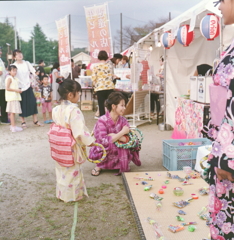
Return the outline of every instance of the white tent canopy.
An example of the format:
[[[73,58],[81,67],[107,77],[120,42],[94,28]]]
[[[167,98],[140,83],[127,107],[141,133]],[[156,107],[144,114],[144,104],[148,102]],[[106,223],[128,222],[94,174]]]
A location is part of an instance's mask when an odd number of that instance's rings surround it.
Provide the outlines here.
[[[166,91],[166,123],[174,126],[176,103],[175,98],[188,93],[190,78],[194,73],[196,69],[196,66],[204,63],[212,65],[217,54],[217,50],[221,47],[221,49],[227,47],[231,42],[234,37],[234,26],[226,26],[220,36],[213,41],[208,41],[200,34],[200,23],[203,17],[208,13],[214,13],[219,16],[221,16],[221,14],[217,7],[214,7],[213,0],[204,0],[198,4],[174,19],[159,28],[156,29],[152,32],[138,41],[138,46],[143,49],[147,48],[151,45],[154,47],[149,61],[149,65],[154,67],[155,73],[157,73],[159,68],[159,57],[164,54],[164,47],[157,47],[157,40],[163,32],[171,30],[171,31],[175,36],[180,26],[184,24],[189,24],[191,29],[190,30],[195,32],[195,40],[187,47],[183,47],[180,43],[176,41],[175,45],[168,50],[166,50],[166,59],[165,63],[166,69],[165,73],[166,77],[165,79]]]

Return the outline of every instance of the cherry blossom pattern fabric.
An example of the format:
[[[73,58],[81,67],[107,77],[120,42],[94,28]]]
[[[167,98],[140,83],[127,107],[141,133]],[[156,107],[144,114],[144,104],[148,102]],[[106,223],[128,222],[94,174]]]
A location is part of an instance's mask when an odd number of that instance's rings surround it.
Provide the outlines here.
[[[204,104],[197,103],[191,100],[186,99],[182,98],[178,98],[177,104],[177,108],[175,112],[175,123],[173,132],[172,137],[174,139],[181,139],[198,138],[202,137],[202,133],[201,133],[203,126],[203,124]]]
[[[204,129],[203,132],[207,137],[213,141],[211,153],[208,160],[211,165],[209,172],[210,193],[209,200],[209,209],[211,220],[210,231],[211,235],[211,239],[226,240],[230,240],[234,239],[234,184],[228,180],[219,181],[215,171],[216,167],[234,174],[234,65],[234,49],[232,45],[223,56],[213,75],[214,85],[221,86],[227,90],[227,94],[220,96],[227,98],[225,112],[222,122],[220,126],[216,126],[212,124],[212,119]]]
[[[141,164],[139,157],[139,152],[133,152],[129,149],[118,148],[112,141],[112,137],[107,134],[113,133],[117,133],[122,130],[123,126],[130,126],[125,117],[120,116],[115,124],[108,111],[106,114],[99,118],[94,128],[94,135],[96,139],[96,142],[102,144],[105,148],[107,152],[106,160],[96,165],[100,168],[105,169],[119,169],[119,173],[130,171],[130,165],[131,160],[135,165],[140,166]],[[95,146],[90,149],[89,158],[96,160],[102,158],[102,152],[100,148]]]

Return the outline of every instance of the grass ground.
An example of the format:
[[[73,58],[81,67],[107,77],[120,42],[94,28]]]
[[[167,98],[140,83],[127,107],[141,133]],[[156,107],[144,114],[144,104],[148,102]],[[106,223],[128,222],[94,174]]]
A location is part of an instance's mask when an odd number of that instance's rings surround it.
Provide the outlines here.
[[[54,182],[26,182],[28,180],[18,179],[9,175],[5,175],[0,180],[4,180],[4,185],[0,190],[0,204],[8,209],[9,215],[1,218],[0,232],[1,240],[32,240],[37,239],[52,240],[59,239],[61,240],[70,239],[74,213],[74,203],[70,203],[66,204],[55,197],[55,189]],[[102,183],[99,187],[88,187],[89,198],[85,198],[78,202],[78,223],[75,232],[75,239],[85,239],[89,240],[98,239],[106,240],[123,239],[139,239],[136,227],[128,200],[125,193],[124,188],[122,184],[106,184]],[[27,185],[30,185],[32,197],[30,198]],[[32,202],[30,202],[31,199],[36,199]]]

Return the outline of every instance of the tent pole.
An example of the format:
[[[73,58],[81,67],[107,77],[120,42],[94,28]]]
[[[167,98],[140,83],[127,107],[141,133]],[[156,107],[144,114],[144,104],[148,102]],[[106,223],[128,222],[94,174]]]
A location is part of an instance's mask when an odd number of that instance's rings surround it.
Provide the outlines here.
[[[166,130],[166,81],[167,83],[166,78],[166,61],[167,63],[166,56],[166,48],[164,48],[164,121],[163,119],[164,125],[164,130]]]
[[[135,128],[136,127],[135,122],[135,113],[136,115],[135,108],[135,103],[136,93],[135,95],[136,89],[136,71],[137,57],[138,45],[136,44],[135,43],[132,62],[133,64],[132,63],[133,71],[133,128]]]

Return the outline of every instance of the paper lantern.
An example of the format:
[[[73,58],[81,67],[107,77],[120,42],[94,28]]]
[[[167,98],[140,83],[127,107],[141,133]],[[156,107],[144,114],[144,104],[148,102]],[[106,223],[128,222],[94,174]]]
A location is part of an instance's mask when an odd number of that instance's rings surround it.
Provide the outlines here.
[[[166,33],[162,34],[160,41],[162,45],[163,46],[165,47],[163,48],[170,49],[175,43],[175,39],[170,32],[164,32]]]
[[[187,25],[183,25],[183,26],[179,28],[177,35],[177,39],[179,42],[181,44],[186,47],[190,45],[189,44],[193,41],[194,37],[194,31],[189,32],[189,27],[191,26]]]
[[[220,32],[219,19],[215,14],[207,14],[202,20],[200,24],[200,30],[202,35],[209,41],[214,40],[214,38],[218,37]]]

